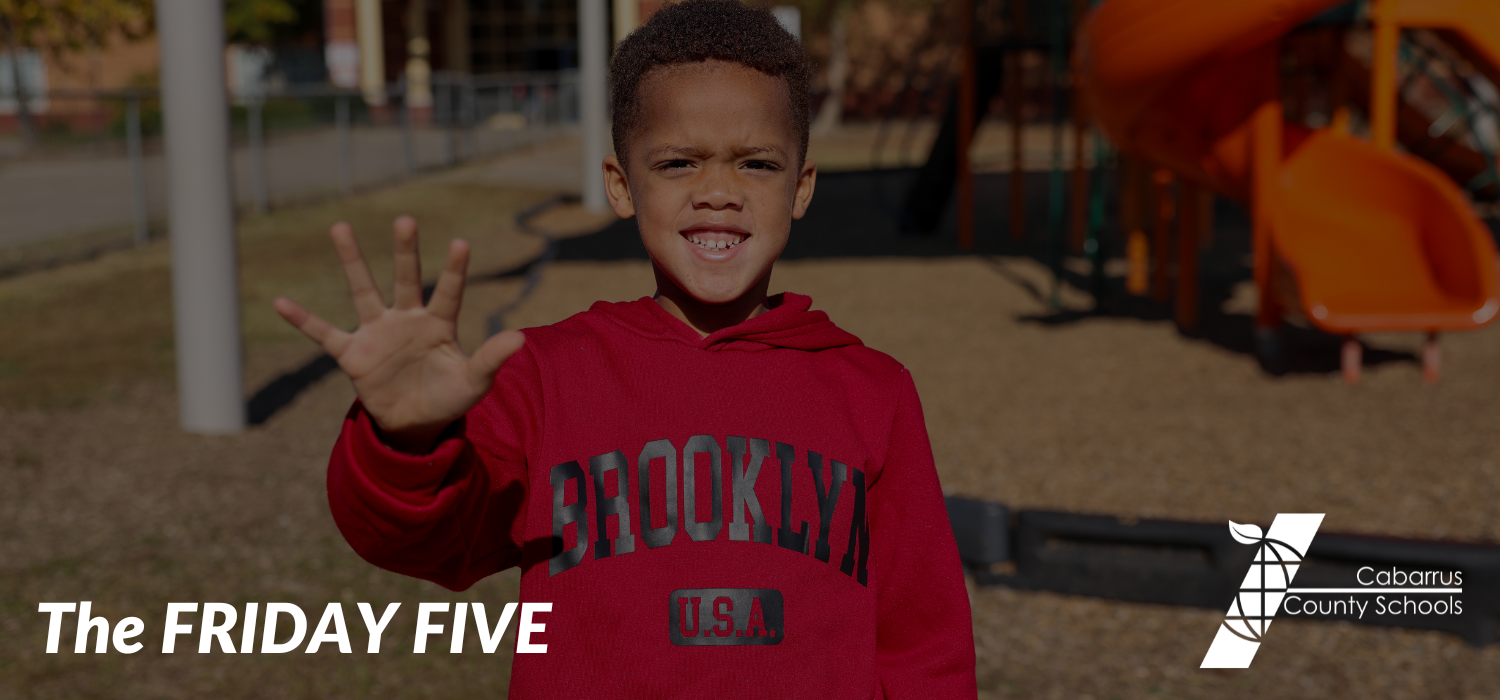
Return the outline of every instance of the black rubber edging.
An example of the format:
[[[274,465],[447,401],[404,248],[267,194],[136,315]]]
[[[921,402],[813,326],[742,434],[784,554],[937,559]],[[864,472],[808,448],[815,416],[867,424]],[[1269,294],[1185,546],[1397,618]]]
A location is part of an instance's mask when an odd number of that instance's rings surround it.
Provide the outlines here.
[[[1111,516],[1035,510],[1011,512],[1003,505],[959,497],[947,498],[948,513],[965,567],[979,585],[999,585],[1021,590],[1042,590],[1115,600],[1227,610],[1251,566],[1256,547],[1235,542],[1225,524],[1146,519],[1128,520]],[[1300,617],[1449,632],[1478,647],[1500,642],[1500,546],[1332,533],[1318,534],[1292,585],[1311,588],[1356,588],[1358,568],[1368,565],[1378,571],[1461,571],[1463,593],[1451,596],[1462,604],[1462,614],[1398,615],[1305,615]],[[995,572],[996,566],[1013,562],[1013,573]],[[1360,599],[1374,601],[1372,594],[1363,594]]]

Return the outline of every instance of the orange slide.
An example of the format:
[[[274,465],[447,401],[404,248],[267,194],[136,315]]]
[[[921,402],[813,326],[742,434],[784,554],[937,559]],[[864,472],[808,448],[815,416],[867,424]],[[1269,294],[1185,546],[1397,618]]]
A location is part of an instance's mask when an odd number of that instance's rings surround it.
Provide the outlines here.
[[[1299,312],[1321,330],[1345,336],[1345,378],[1357,380],[1360,355],[1354,333],[1378,331],[1418,331],[1430,334],[1423,365],[1430,380],[1437,376],[1436,332],[1483,327],[1500,312],[1500,273],[1494,241],[1459,187],[1437,167],[1395,148],[1397,42],[1401,28],[1430,28],[1457,38],[1488,74],[1500,76],[1500,0],[1376,0],[1372,13],[1374,38],[1369,141],[1348,136],[1346,116],[1317,131],[1284,120],[1278,81],[1279,37],[1343,0],[1106,0],[1091,12],[1079,30],[1075,67],[1088,112],[1106,136],[1126,153],[1251,205],[1254,224],[1254,274],[1260,299],[1257,329],[1266,338],[1287,311]]]

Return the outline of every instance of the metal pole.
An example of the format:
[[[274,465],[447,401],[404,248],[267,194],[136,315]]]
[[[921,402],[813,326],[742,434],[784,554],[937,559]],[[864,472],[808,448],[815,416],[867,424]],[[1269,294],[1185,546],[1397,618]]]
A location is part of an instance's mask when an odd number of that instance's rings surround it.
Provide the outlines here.
[[[410,94],[403,94],[403,101],[399,108],[399,116],[402,135],[405,174],[409,176],[415,172],[416,167],[412,128],[411,108],[406,99]]]
[[[1153,238],[1150,245],[1152,258],[1151,275],[1151,297],[1154,302],[1165,303],[1170,299],[1170,275],[1169,268],[1171,260],[1170,242],[1172,222],[1176,215],[1173,187],[1175,177],[1172,171],[1164,168],[1158,168],[1153,175],[1155,207],[1155,226]]]
[[[545,131],[547,124],[547,116],[542,96],[542,86],[538,79],[533,78],[528,84],[528,117],[527,144],[534,146],[539,140],[538,133]]]
[[[140,95],[131,93],[127,98],[126,107],[126,127],[127,149],[131,173],[132,197],[134,225],[134,241],[136,246],[146,246],[149,241],[148,215],[147,208],[140,114]]]
[[[583,174],[582,191],[584,208],[593,211],[604,211],[607,207],[601,165],[606,154],[606,140],[608,133],[606,94],[607,56],[607,0],[577,0],[579,35],[579,59],[580,121]]]
[[[1067,243],[1063,230],[1064,206],[1062,149],[1065,126],[1062,87],[1061,82],[1067,59],[1066,7],[1054,2],[1049,13],[1049,54],[1050,64],[1047,91],[1050,98],[1052,154],[1048,185],[1048,256],[1053,278],[1050,302],[1053,308],[1060,308],[1062,263]]]
[[[1119,218],[1122,232],[1126,240],[1125,246],[1127,265],[1125,288],[1128,294],[1136,296],[1145,296],[1149,289],[1149,244],[1145,229],[1149,194],[1145,186],[1146,164],[1120,154],[1118,170],[1120,179]]]
[[[245,427],[235,234],[230,176],[229,130],[226,106],[222,3],[195,0],[157,0],[155,14],[161,54],[161,76],[167,165],[169,169],[173,296],[180,420],[183,430],[202,433],[234,433]]]
[[[1389,151],[1393,148],[1396,138],[1396,117],[1398,96],[1398,54],[1400,38],[1400,27],[1393,16],[1397,4],[1391,0],[1376,0],[1372,7],[1373,35],[1370,100],[1370,127],[1371,141],[1376,148]]]
[[[1021,0],[1012,0],[1012,28],[1013,44],[1011,52],[1010,109],[1012,156],[1011,181],[1011,240],[1022,241],[1026,237],[1025,227],[1024,126],[1025,79],[1026,75],[1024,66],[1026,29],[1026,4]]]
[[[1090,262],[1090,290],[1095,302],[1094,313],[1107,313],[1109,306],[1109,289],[1104,270],[1105,255],[1101,236],[1105,213],[1105,202],[1103,180],[1109,152],[1103,139],[1095,137],[1094,142],[1094,167],[1090,175],[1090,184],[1088,189],[1089,207],[1086,238],[1083,248]],[[1119,159],[1114,159],[1116,173],[1120,172]]]
[[[478,157],[477,129],[477,97],[472,75],[465,76],[462,97],[464,101],[463,107],[464,121],[467,133],[467,157],[471,159]]]
[[[1177,283],[1175,313],[1176,325],[1183,331],[1193,331],[1198,327],[1199,258],[1197,225],[1199,217],[1194,209],[1199,199],[1195,184],[1184,179],[1179,186],[1178,237]]]
[[[356,0],[357,42],[359,49],[360,86],[367,105],[374,107],[382,106],[386,104],[382,9],[380,0]]]
[[[956,148],[957,210],[957,238],[959,249],[966,251],[972,250],[974,245],[974,186],[970,163],[971,138],[975,130],[976,92],[976,59],[973,38],[974,0],[962,0],[960,4],[961,44],[960,48],[961,64],[960,81],[958,93],[956,122],[957,130]]]
[[[348,196],[353,190],[352,153],[350,126],[350,112],[349,95],[339,95],[336,101],[336,136],[339,166],[339,185],[341,194]]]
[[[453,167],[458,161],[458,145],[457,116],[455,94],[455,82],[451,74],[443,76],[441,85],[441,91],[444,125],[446,129],[446,166]]]
[[[268,199],[264,147],[262,98],[254,97],[247,106],[248,132],[252,174],[252,195],[253,207],[257,214],[265,214],[268,210]]]
[[[1090,180],[1086,160],[1085,143],[1088,127],[1078,77],[1075,73],[1070,76],[1070,92],[1073,122],[1073,152],[1074,156],[1071,199],[1072,231],[1070,246],[1074,253],[1088,253],[1085,249],[1089,236],[1088,213]],[[1087,0],[1074,0],[1071,18],[1075,28],[1081,23],[1087,10]],[[1096,161],[1095,167],[1100,167]]]

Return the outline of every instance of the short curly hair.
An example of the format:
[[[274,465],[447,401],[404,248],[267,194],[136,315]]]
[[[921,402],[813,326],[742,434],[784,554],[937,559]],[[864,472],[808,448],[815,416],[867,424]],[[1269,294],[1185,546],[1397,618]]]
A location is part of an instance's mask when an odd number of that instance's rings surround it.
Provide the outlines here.
[[[714,60],[737,63],[786,82],[792,123],[799,137],[798,164],[805,160],[810,123],[810,87],[812,67],[802,46],[776,19],[767,7],[751,7],[738,0],[686,0],[664,5],[646,23],[629,34],[615,49],[611,70],[612,135],[617,158],[625,165],[627,139],[641,121],[643,109],[639,88],[652,69]]]

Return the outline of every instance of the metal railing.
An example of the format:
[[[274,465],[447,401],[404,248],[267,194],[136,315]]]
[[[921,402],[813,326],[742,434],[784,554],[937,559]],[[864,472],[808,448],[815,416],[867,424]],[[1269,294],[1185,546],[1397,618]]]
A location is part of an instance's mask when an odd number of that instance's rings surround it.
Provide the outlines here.
[[[415,107],[405,83],[387,86],[384,104],[370,105],[361,92],[327,86],[291,86],[229,100],[236,202],[244,210],[263,214],[275,205],[351,194],[357,190],[550,140],[570,129],[578,119],[577,71],[474,75],[434,73],[430,106]],[[48,112],[32,114],[33,134],[24,140],[20,132],[0,133],[0,241],[0,248],[128,225],[136,245],[149,241],[152,222],[165,208],[165,168],[161,156],[159,93],[151,88],[110,91],[47,91]]]

